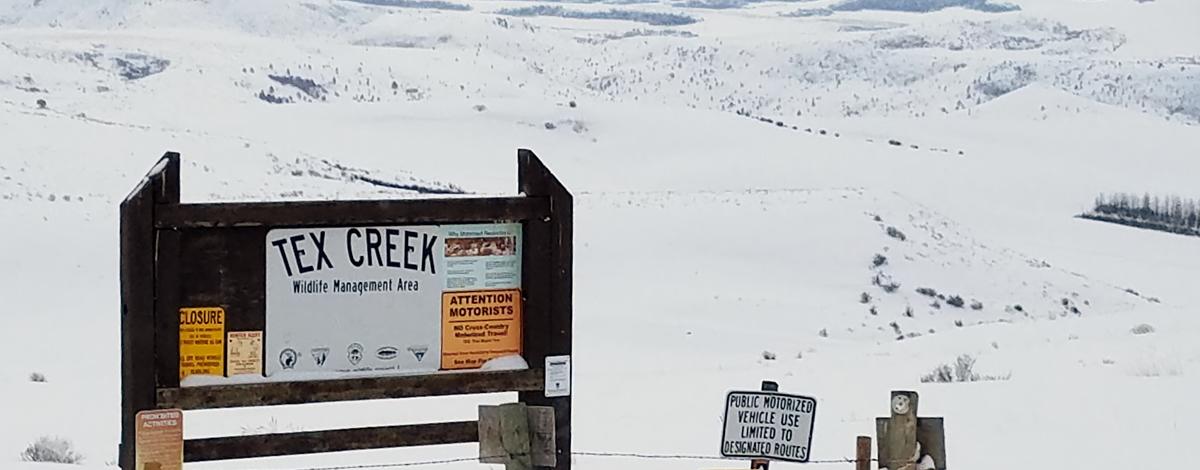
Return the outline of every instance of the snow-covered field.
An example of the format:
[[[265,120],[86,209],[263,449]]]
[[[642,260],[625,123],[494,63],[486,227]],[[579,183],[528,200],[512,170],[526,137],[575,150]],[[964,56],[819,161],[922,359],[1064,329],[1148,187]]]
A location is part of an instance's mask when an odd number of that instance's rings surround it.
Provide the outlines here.
[[[837,1],[767,2],[461,2],[470,9],[381,7],[340,0],[0,0],[0,363],[0,468],[47,470],[60,467],[19,462],[20,451],[43,434],[68,437],[93,469],[114,466],[119,429],[117,205],[164,150],[182,152],[184,201],[416,197],[363,179],[427,190],[498,194],[514,191],[516,148],[534,149],[576,194],[574,433],[577,451],[717,455],[723,393],[776,379],[783,390],[819,398],[813,459],[851,457],[854,435],[871,434],[891,389],[920,391],[922,415],[946,417],[948,460],[955,468],[1115,469],[1178,466],[1200,426],[1200,344],[1199,239],[1075,219],[1101,191],[1195,196],[1200,161],[1200,4],[1192,0],[1016,0],[1017,12],[954,8],[929,12],[847,11]],[[511,400],[501,395],[188,413],[187,436],[275,432],[474,418],[475,403]],[[475,456],[474,445],[195,464],[188,468],[300,468]],[[741,466],[745,463],[576,456],[577,468],[693,469]],[[1008,380],[923,385],[918,378],[963,353],[978,357],[978,372]],[[964,309],[916,292],[918,287],[965,299]],[[558,16],[515,16],[541,3],[562,9],[529,10]],[[588,18],[616,9],[625,20]],[[899,284],[890,294],[876,284]]]

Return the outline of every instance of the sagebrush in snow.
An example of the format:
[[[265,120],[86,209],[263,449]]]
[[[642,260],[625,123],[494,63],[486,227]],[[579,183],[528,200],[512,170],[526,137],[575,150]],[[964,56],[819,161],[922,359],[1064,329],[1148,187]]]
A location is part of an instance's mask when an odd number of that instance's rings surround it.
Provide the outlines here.
[[[954,376],[952,367],[945,364],[943,364],[938,366],[931,372],[920,378],[922,383],[949,383],[954,382]]]
[[[1136,326],[1131,329],[1131,333],[1135,335],[1142,335],[1149,334],[1155,332],[1155,329],[1151,325],[1147,324],[1141,324]]]
[[[872,263],[874,267],[880,267],[888,263],[887,257],[881,254],[875,254]]]
[[[37,383],[44,383],[48,381],[45,375],[39,372],[34,372],[30,374],[29,381]]]
[[[947,304],[958,308],[963,308],[966,302],[959,296],[955,295],[950,297],[946,301]]]
[[[1000,376],[981,375],[975,372],[976,358],[968,354],[964,354],[957,357],[953,365],[947,364],[943,364],[934,368],[934,370],[920,378],[922,383],[945,383],[986,381],[1007,380],[1011,378],[1011,374]]]
[[[74,464],[79,464],[84,460],[83,456],[76,451],[70,441],[59,437],[42,436],[28,446],[21,454],[21,461],[31,462]]]
[[[1127,368],[1129,374],[1136,377],[1150,378],[1165,377],[1174,377],[1181,376],[1183,372],[1180,364],[1176,360],[1165,357],[1159,357],[1150,356],[1136,358],[1128,363]]]
[[[877,286],[884,290],[887,293],[895,293],[901,286],[899,283],[892,280],[885,275],[876,274],[872,280],[872,284]]]
[[[889,226],[886,230],[887,235],[898,240],[902,241],[906,241],[907,238],[905,234],[895,227]]]

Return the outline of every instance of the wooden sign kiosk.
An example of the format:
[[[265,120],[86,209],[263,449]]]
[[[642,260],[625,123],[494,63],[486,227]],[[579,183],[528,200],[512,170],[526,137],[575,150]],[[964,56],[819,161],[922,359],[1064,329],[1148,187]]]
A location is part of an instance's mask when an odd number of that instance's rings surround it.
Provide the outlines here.
[[[119,458],[121,470],[134,470],[136,414],[145,410],[173,409],[191,410],[518,391],[521,404],[553,408],[556,470],[571,468],[571,396],[546,397],[543,364],[547,356],[569,356],[572,351],[572,195],[530,150],[518,150],[518,197],[458,198],[395,200],[189,204],[180,201],[180,155],[168,152],[120,206],[121,267],[122,428]],[[414,375],[389,375],[323,380],[180,386],[180,312],[184,308],[209,307],[223,312],[223,331],[268,331],[266,285],[267,234],[272,229],[459,224],[518,223],[522,232],[520,263],[521,351],[530,369],[489,372],[445,371]],[[184,461],[191,462],[398,447],[478,442],[477,421],[452,422],[195,439],[184,441]],[[280,358],[286,366],[305,357],[294,354]],[[379,349],[381,359],[398,352]]]

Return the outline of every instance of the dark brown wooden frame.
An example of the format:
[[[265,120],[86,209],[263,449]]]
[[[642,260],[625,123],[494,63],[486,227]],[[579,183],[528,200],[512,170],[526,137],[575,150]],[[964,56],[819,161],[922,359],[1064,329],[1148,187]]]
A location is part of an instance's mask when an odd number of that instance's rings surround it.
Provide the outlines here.
[[[519,391],[519,400],[529,405],[549,406],[555,409],[557,470],[570,470],[571,397],[544,397],[544,358],[572,353],[572,195],[532,152],[518,150],[518,197],[258,203],[181,204],[180,197],[180,155],[168,152],[123,202],[120,209],[121,276],[122,426],[119,460],[122,470],[134,470],[134,418],[139,411],[172,408],[188,410]],[[264,329],[263,298],[264,258],[254,250],[263,249],[264,232],[273,228],[395,224],[518,222],[523,223],[524,356],[532,369],[517,371],[444,373],[428,375],[222,386],[179,387],[178,308],[200,306],[235,306],[226,318],[232,329]],[[468,421],[186,440],[184,462],[248,458],[367,449],[478,442],[477,422]],[[187,262],[184,256],[200,257],[204,262]]]

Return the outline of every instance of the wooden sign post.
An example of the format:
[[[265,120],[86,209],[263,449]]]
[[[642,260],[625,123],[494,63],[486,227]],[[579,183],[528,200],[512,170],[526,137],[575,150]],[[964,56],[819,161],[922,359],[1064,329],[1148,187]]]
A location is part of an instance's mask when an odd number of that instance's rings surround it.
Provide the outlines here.
[[[121,426],[120,469],[135,470],[138,451],[135,436],[139,412],[168,409],[190,410],[505,392],[518,392],[520,405],[538,409],[536,422],[554,427],[533,436],[555,457],[528,463],[563,470],[571,468],[571,405],[569,369],[554,371],[553,391],[547,387],[547,358],[569,358],[572,352],[572,195],[530,150],[518,150],[518,197],[192,204],[180,201],[180,155],[168,152],[121,204]],[[397,447],[479,442],[478,420],[192,439],[183,442],[183,461],[193,462]],[[485,361],[522,357],[528,368],[479,371]]]
[[[871,470],[871,456],[872,452],[871,445],[872,438],[868,436],[858,436],[856,439],[856,446],[855,469],[858,470]]]
[[[946,460],[943,418],[922,418],[917,415],[919,399],[917,392],[907,391],[892,391],[890,403],[891,417],[876,419],[879,460],[879,467],[894,470],[914,470],[920,468],[946,469]]]

